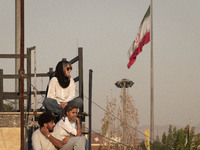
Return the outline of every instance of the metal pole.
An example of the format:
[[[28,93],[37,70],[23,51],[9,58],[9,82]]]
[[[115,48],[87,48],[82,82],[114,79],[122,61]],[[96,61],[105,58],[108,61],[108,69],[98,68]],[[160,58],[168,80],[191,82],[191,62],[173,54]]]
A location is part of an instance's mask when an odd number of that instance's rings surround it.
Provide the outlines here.
[[[21,28],[21,14],[20,16],[21,9],[20,9],[21,7],[20,6],[21,4],[19,0],[15,0],[15,54],[20,54],[20,44]],[[20,60],[21,59],[17,58],[15,60],[15,74],[18,74],[20,69]],[[19,79],[15,79],[15,92],[19,92]],[[18,110],[19,110],[19,99],[15,100],[15,109]]]
[[[34,45],[34,86],[35,86],[34,90],[35,104],[35,115],[37,115],[37,83],[36,70],[36,48]]]
[[[123,105],[122,103],[123,107],[122,105],[123,109],[123,122],[122,126],[123,132],[123,138],[122,136],[123,144],[125,144],[126,146],[127,142],[127,129],[126,131],[127,121],[126,115],[127,113],[126,94],[126,88],[131,87],[133,86],[131,85],[135,84],[131,81],[127,79],[123,79],[120,81],[118,81],[114,84],[119,88],[123,88]],[[124,150],[128,148],[124,146],[121,148],[124,149]]]
[[[83,91],[83,60],[82,47],[79,47],[78,49],[79,63],[79,95],[83,100],[84,102]],[[83,106],[80,110],[80,112],[83,112],[84,108]],[[85,118],[83,118],[83,121],[85,121]]]
[[[27,60],[27,112],[30,112],[31,110],[31,49],[29,48],[27,48],[27,57],[28,55]]]
[[[91,139],[92,125],[92,76],[93,70],[90,69],[89,72],[89,140],[88,138],[89,144],[89,150],[91,150]]]
[[[20,47],[20,98],[21,104],[20,102],[21,109],[20,107],[21,111],[21,150],[24,150],[24,0],[21,0],[21,30]]]
[[[150,31],[151,35],[151,82],[150,80],[151,84],[151,105],[150,103],[151,107],[150,109],[151,113],[149,114],[151,114],[150,119],[150,137],[151,139],[149,140],[153,142],[154,140],[154,76],[153,72],[154,74],[153,69],[153,0],[151,0],[150,15],[151,13],[151,33]]]
[[[0,112],[3,112],[3,69],[0,69]]]
[[[126,145],[126,123],[127,125],[126,118],[126,87],[125,89],[126,85],[124,84],[126,84],[124,81],[123,86],[123,100],[124,98],[123,103],[123,144]],[[126,146],[124,146],[123,149],[126,150]]]

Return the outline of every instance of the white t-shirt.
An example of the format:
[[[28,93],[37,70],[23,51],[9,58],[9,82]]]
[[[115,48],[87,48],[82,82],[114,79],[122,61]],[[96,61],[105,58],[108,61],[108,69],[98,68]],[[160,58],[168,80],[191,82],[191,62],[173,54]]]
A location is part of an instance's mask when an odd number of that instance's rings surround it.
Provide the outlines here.
[[[32,135],[32,144],[33,150],[56,150],[55,146],[48,140],[50,139],[48,139],[41,133],[40,128],[35,131],[34,132]],[[54,132],[52,132],[51,135],[55,137],[56,137],[56,133]]]
[[[67,117],[65,117],[65,121],[64,122],[63,118],[58,122],[54,128],[54,132],[55,132],[57,137],[56,138],[62,141],[65,137],[71,135],[71,134],[76,136],[77,134],[77,127],[76,122],[70,122]]]
[[[73,78],[70,78],[70,83],[68,87],[66,88],[62,88],[59,83],[57,77],[54,77],[50,80],[49,85],[48,91],[47,98],[51,98],[57,100],[58,104],[62,103],[63,102],[68,102],[73,99],[74,99],[75,95],[75,84]]]

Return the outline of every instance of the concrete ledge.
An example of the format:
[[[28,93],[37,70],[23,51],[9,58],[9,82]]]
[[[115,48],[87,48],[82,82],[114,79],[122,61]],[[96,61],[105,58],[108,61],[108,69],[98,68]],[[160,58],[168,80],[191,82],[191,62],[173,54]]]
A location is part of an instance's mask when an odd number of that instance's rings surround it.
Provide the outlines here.
[[[0,112],[0,127],[20,127],[21,125],[21,113],[19,112]],[[28,124],[26,125],[29,125],[33,123],[31,120],[33,119],[34,115],[34,113],[32,112],[28,112],[30,113],[25,112],[25,118],[28,118]],[[36,116],[37,116],[43,113],[44,112],[38,112]]]
[[[0,115],[21,115],[21,112],[0,112]],[[24,112],[25,116],[26,115],[30,114],[28,115],[34,115],[34,112]],[[44,112],[37,112],[37,115],[39,115],[43,113]]]

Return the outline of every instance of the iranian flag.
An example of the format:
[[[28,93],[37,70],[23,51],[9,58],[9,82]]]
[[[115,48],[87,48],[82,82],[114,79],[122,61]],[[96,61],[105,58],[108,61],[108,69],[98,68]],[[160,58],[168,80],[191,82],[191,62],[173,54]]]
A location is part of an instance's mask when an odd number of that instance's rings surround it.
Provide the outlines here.
[[[149,42],[150,40],[150,5],[139,27],[139,29],[136,37],[129,49],[128,54],[129,60],[129,64],[128,62],[127,66],[129,69],[134,62],[135,62],[137,56],[141,51],[142,53],[142,50],[143,46]]]

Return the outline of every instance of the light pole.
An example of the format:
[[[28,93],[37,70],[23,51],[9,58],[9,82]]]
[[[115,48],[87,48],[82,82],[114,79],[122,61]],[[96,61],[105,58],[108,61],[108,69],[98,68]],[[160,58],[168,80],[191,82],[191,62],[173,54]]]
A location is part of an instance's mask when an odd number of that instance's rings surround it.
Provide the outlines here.
[[[126,103],[126,88],[131,87],[134,83],[131,81],[127,79],[123,79],[120,81],[118,81],[114,84],[119,88],[123,88],[123,144],[126,144],[126,139],[127,135],[126,132],[127,134],[126,129],[127,120],[126,117],[126,113],[127,109],[125,108],[127,108]],[[125,150],[126,148],[124,147],[123,149]]]

